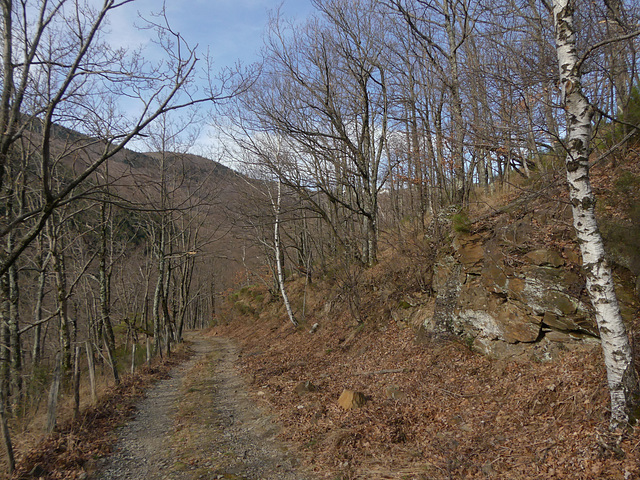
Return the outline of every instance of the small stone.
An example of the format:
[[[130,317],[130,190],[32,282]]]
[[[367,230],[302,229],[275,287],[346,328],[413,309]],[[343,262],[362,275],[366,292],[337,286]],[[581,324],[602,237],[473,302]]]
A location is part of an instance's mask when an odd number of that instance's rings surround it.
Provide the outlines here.
[[[559,268],[565,264],[565,261],[559,253],[555,251],[551,250],[544,249],[540,249],[528,253],[524,256],[535,265],[542,266],[550,266],[555,268]]]
[[[550,331],[545,334],[545,338],[552,342],[565,343],[572,343],[576,342],[580,340],[578,336],[574,334],[561,332],[557,331]]]
[[[385,391],[387,398],[392,399],[398,401],[406,399],[407,395],[397,386],[393,385],[390,385],[386,387]]]
[[[308,381],[303,381],[299,383],[295,387],[294,391],[300,396],[307,394],[305,393],[314,392],[318,390],[318,389],[312,382]]]
[[[496,473],[491,463],[487,461],[481,468],[481,469],[483,473],[486,477],[493,477],[497,474]]]
[[[366,396],[363,393],[345,389],[340,396],[338,402],[339,405],[346,410],[349,410],[353,408],[358,408],[363,406],[366,404],[367,400]]]

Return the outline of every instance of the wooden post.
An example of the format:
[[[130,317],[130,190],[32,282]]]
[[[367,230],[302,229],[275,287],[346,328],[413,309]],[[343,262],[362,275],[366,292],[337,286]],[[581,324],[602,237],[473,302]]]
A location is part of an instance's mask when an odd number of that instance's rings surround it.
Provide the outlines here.
[[[97,397],[95,375],[95,367],[92,346],[91,348],[91,344],[88,340],[85,344],[87,356],[90,384],[92,400],[93,404],[97,402]]]
[[[75,348],[74,371],[74,380],[73,384],[74,390],[74,419],[78,419],[80,415],[80,372],[79,363],[81,347],[78,344]]]
[[[47,419],[46,430],[49,434],[53,431],[56,425],[56,415],[58,395],[60,385],[61,369],[61,354],[57,353],[55,362],[56,364],[52,384],[49,393]]]

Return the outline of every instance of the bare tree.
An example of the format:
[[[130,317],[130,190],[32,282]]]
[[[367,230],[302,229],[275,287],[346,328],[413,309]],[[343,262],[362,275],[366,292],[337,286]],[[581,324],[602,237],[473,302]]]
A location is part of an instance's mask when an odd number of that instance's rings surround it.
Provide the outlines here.
[[[3,247],[0,256],[0,277],[7,287],[1,291],[9,315],[10,300],[18,294],[16,279],[21,256],[44,230],[48,230],[51,250],[50,265],[57,283],[63,365],[67,370],[71,364],[71,343],[78,330],[75,321],[70,322],[68,301],[77,279],[71,284],[66,284],[64,232],[59,219],[50,223],[55,212],[64,206],[86,197],[95,188],[94,175],[103,164],[122,152],[131,141],[140,137],[159,116],[190,105],[219,100],[233,93],[224,79],[197,92],[190,89],[189,81],[196,69],[196,55],[180,35],[170,29],[165,16],[161,14],[148,26],[158,33],[158,44],[165,52],[164,58],[155,65],[145,60],[140,53],[111,48],[104,39],[103,29],[111,14],[133,0],[104,0],[98,3],[84,0],[23,0],[2,0],[2,63],[0,95],[0,196],[4,212],[12,212],[0,218],[0,235]],[[3,332],[14,332],[2,341],[19,342],[20,329],[16,319]],[[41,318],[39,305],[34,326],[44,325],[50,318]],[[119,106],[119,98],[127,98],[127,114]],[[6,402],[6,390],[2,388],[0,403]],[[7,430],[7,452],[11,451]],[[20,177],[16,173],[21,160]]]
[[[127,56],[125,51],[111,49],[101,38],[101,31],[110,13],[131,1],[105,0],[96,11],[82,0],[63,0],[52,4],[44,0],[20,2],[4,0],[2,4],[3,14],[3,52],[2,91],[0,98],[0,188],[4,187],[5,174],[12,150],[20,138],[29,137],[37,148],[32,156],[39,174],[38,187],[42,194],[40,201],[14,221],[0,225],[0,236],[4,237],[19,225],[29,221],[29,225],[15,240],[13,248],[0,259],[0,275],[6,273],[10,266],[37,236],[55,209],[83,193],[76,190],[106,161],[124,149],[129,142],[137,137],[160,115],[197,103],[221,99],[227,85],[220,85],[215,92],[211,87],[201,96],[179,96],[196,67],[196,56],[180,36],[161,23],[155,25],[160,32],[160,43],[165,49],[167,58],[160,66],[148,65],[137,55]],[[95,137],[69,137],[65,145],[56,140],[56,123],[82,129]],[[119,111],[114,96],[125,95],[131,105],[137,105],[138,115],[129,119]],[[54,170],[64,164],[68,176],[63,183],[54,178]]]
[[[449,124],[449,161],[453,168],[453,194],[452,199],[455,203],[462,204],[468,201],[469,185],[467,179],[472,173],[465,161],[465,153],[466,121],[463,112],[462,83],[462,75],[460,71],[460,52],[474,28],[474,20],[471,10],[473,2],[466,0],[420,0],[416,2],[395,1],[390,3],[402,14],[413,33],[423,45],[423,51],[442,82],[446,87],[449,98],[449,109],[451,120]]]
[[[577,42],[577,32],[574,26],[575,1],[571,0],[553,0],[553,10],[556,33],[555,37],[564,107],[565,105],[567,135],[566,146],[567,152],[566,161],[567,177],[575,227],[581,251],[588,292],[595,311],[603,349],[611,399],[611,428],[625,426],[631,419],[630,415],[640,402],[640,386],[626,329],[620,313],[610,266],[605,254],[603,241],[599,231],[595,213],[596,200],[589,181],[589,158],[591,151],[592,124],[594,109],[583,92],[581,66],[585,58],[578,57]]]
[[[271,24],[261,78],[240,102],[234,115],[237,129],[234,140],[251,151],[254,137],[265,133],[278,135],[286,140],[292,151],[289,161],[267,166],[286,186],[297,190],[329,225],[341,242],[356,254],[365,265],[376,263],[378,230],[378,194],[384,182],[381,175],[389,122],[389,106],[386,59],[384,55],[384,28],[373,1],[351,2],[335,0],[315,3],[321,14],[302,27],[287,24],[281,18],[274,18]],[[354,242],[339,231],[344,224],[342,215],[353,216],[357,221],[348,223],[358,235]],[[357,13],[364,10],[373,13],[364,16]]]

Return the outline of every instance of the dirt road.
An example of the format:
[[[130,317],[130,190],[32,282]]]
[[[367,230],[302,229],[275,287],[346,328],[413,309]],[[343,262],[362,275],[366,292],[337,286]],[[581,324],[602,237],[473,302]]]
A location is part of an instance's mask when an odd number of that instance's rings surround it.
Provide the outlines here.
[[[189,361],[174,370],[170,378],[157,384],[139,406],[137,416],[120,431],[116,451],[91,478],[104,480],[207,479],[265,479],[294,480],[311,479],[309,475],[298,472],[297,462],[277,439],[278,425],[249,398],[243,379],[237,374],[234,365],[238,357],[234,345],[225,338],[192,335],[186,339],[191,342],[195,354]]]

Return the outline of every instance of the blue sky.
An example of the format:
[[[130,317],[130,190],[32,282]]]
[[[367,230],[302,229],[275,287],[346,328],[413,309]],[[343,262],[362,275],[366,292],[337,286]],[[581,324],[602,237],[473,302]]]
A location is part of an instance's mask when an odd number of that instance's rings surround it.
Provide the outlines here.
[[[166,15],[173,30],[180,33],[191,47],[198,45],[197,52],[201,60],[207,49],[213,61],[211,76],[215,77],[218,71],[227,67],[234,67],[238,62],[247,65],[259,60],[259,52],[263,45],[263,35],[269,19],[270,12],[275,12],[280,6],[282,15],[287,18],[302,20],[314,11],[310,0],[165,0]],[[151,42],[156,38],[154,33],[135,27],[144,24],[140,17],[151,18],[151,14],[161,10],[163,2],[159,0],[136,0],[112,11],[109,17],[107,41],[115,47],[130,49],[142,48],[145,57],[151,61],[163,59],[165,55]],[[192,152],[221,160],[216,152],[218,143],[215,128],[209,124],[203,124],[195,144],[191,148]],[[149,150],[144,141],[134,141],[128,145],[135,150],[144,151]],[[88,0],[102,6],[103,0]],[[205,67],[201,61],[200,68]]]
[[[270,11],[275,11],[281,4],[283,14],[288,17],[303,18],[313,11],[310,0],[166,0],[165,5],[168,18],[173,29],[181,33],[190,45],[198,44],[198,52],[205,52],[208,46],[216,67],[232,66],[238,61],[247,64],[257,60],[257,53],[262,45],[262,36],[268,21]],[[157,12],[161,6],[160,0],[137,0],[116,10],[111,18],[112,42],[119,46],[132,47],[149,44],[150,32],[135,29],[133,24],[140,24],[138,13],[148,17],[150,12]]]

